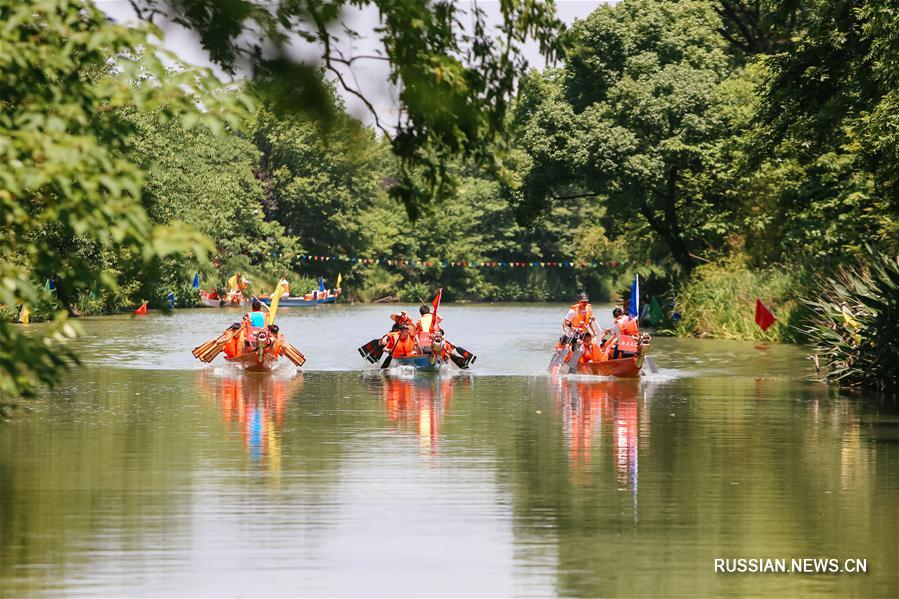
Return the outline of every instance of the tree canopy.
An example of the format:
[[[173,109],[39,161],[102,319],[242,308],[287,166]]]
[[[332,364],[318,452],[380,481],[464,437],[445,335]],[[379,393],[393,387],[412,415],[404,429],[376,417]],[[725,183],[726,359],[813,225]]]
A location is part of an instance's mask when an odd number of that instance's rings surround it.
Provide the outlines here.
[[[309,0],[272,3],[253,0],[132,0],[140,15],[148,20],[169,20],[196,31],[210,58],[231,72],[241,65],[273,83],[269,90],[280,106],[298,112],[328,115],[328,94],[316,72],[319,65],[333,76],[343,90],[361,99],[369,107],[378,129],[390,139],[392,151],[399,161],[396,183],[389,193],[404,203],[411,218],[418,215],[424,201],[452,193],[448,170],[450,162],[458,156],[493,165],[497,147],[489,143],[503,131],[507,108],[518,78],[527,66],[522,49],[527,40],[535,40],[544,56],[555,58],[559,25],[552,0],[505,0],[499,3],[500,23],[491,28],[486,14],[475,2],[467,10],[451,0]],[[386,123],[344,70],[356,61],[380,60],[389,66],[389,81],[399,87],[397,121]],[[359,36],[343,20],[345,10],[374,7],[381,21],[375,31],[382,49],[375,55],[345,54],[334,31],[338,30],[349,39]],[[294,59],[296,47],[313,48],[319,64]]]

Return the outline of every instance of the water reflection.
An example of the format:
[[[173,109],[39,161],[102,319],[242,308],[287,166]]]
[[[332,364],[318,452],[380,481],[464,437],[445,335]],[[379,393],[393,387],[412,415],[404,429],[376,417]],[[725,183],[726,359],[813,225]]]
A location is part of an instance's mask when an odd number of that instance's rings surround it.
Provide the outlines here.
[[[418,435],[420,449],[424,453],[436,454],[439,449],[441,430],[445,419],[451,408],[453,397],[458,387],[467,387],[471,385],[471,379],[467,377],[410,377],[402,375],[385,374],[380,382],[380,396],[387,416],[397,429],[404,432],[414,432]]]
[[[615,474],[615,485],[619,491],[629,491],[631,495],[634,521],[636,521],[640,445],[648,446],[650,410],[642,408],[651,397],[652,386],[637,380],[594,380],[555,378],[551,383],[555,405],[561,419],[571,470],[571,483],[585,485],[596,472],[602,472],[608,461],[612,462]],[[598,464],[591,465],[591,459],[597,457]]]
[[[281,432],[289,399],[303,388],[303,376],[301,372],[289,375],[274,374],[260,375],[231,372],[223,373],[218,370],[198,371],[197,383],[213,400],[221,411],[223,420],[231,430],[241,430],[245,448],[252,464],[265,467],[274,472],[281,471]]]

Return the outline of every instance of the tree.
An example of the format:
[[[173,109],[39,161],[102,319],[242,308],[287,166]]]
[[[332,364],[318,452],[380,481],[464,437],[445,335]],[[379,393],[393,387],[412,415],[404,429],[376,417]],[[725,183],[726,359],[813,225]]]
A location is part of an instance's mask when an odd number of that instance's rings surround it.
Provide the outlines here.
[[[803,0],[718,0],[716,10],[721,18],[720,33],[733,48],[748,55],[766,54],[787,51],[792,47],[793,37],[801,28],[807,16],[808,3]]]
[[[356,217],[359,212],[372,203],[386,174],[381,163],[382,150],[371,131],[347,115],[336,97],[332,96],[330,100],[334,116],[327,125],[306,115],[282,112],[264,103],[253,117],[251,138],[261,154],[257,174],[264,184],[264,204],[267,217],[283,226],[289,235],[297,237],[308,252],[315,255],[357,255],[363,252],[367,239]]]
[[[806,187],[793,194],[793,215],[807,215],[815,223],[840,223],[830,237],[830,245],[860,253],[865,242],[895,250],[899,242],[899,124],[894,117],[899,106],[899,23],[895,17],[895,4],[885,0],[810,2],[808,23],[791,52],[774,55],[765,61],[770,74],[761,89],[762,100],[756,114],[755,162],[789,153],[805,172],[795,183]]]
[[[327,114],[328,92],[322,85],[316,65],[290,59],[293,44],[311,46],[318,52],[320,63],[347,92],[360,98],[369,108],[380,131],[391,140],[392,150],[400,161],[399,179],[389,192],[404,203],[411,217],[417,216],[424,200],[448,194],[451,184],[447,170],[453,157],[462,156],[490,164],[495,163],[495,150],[489,142],[503,131],[508,100],[526,66],[521,50],[527,39],[536,40],[542,53],[551,58],[555,55],[557,34],[560,28],[551,0],[506,0],[498,4],[502,19],[496,31],[489,28],[485,12],[474,3],[468,14],[453,0],[303,0],[276,4],[254,0],[132,0],[132,5],[144,19],[171,20],[196,31],[211,58],[232,73],[239,64],[253,68],[255,78],[266,76],[274,85],[269,89],[280,104],[299,112]],[[382,61],[390,67],[390,83],[399,87],[397,121],[385,123],[344,70],[364,61]],[[376,7],[381,21],[375,30],[383,47],[377,55],[347,55],[342,52],[333,31],[342,27],[348,37],[359,36],[340,20],[345,9]]]
[[[719,146],[731,134],[722,117],[721,86],[733,69],[725,50],[724,40],[716,33],[717,16],[707,1],[653,2],[646,0],[626,0],[615,5],[601,7],[570,30],[564,39],[566,62],[564,69],[531,78],[524,86],[516,115],[519,131],[518,141],[532,159],[521,189],[521,210],[526,216],[541,212],[554,200],[588,195],[605,197],[611,220],[626,223],[641,218],[664,245],[682,271],[688,274],[695,263],[694,253],[710,242],[703,237],[708,224],[719,225],[722,210],[697,182],[702,174],[709,172],[709,162],[721,154]]]
[[[188,113],[205,122],[229,117],[223,110],[229,105],[206,93],[215,86],[210,75],[196,71],[167,72],[143,33],[108,24],[104,16],[90,5],[73,0],[34,1],[0,0],[0,115],[0,213],[3,219],[0,247],[0,305],[33,304],[39,300],[45,277],[56,277],[57,295],[65,307],[80,293],[94,288],[114,290],[117,282],[96,261],[97,251],[131,252],[145,264],[187,248],[202,255],[208,248],[192,230],[176,225],[155,227],[140,204],[143,175],[138,167],[120,157],[132,130],[119,109],[163,110],[171,116]],[[0,321],[0,393],[15,396],[32,392],[34,380],[51,382],[74,354],[58,345],[61,335],[72,336],[75,332],[62,313],[48,332],[28,335],[13,325]],[[198,113],[195,100],[200,92],[205,95],[206,113]],[[93,250],[72,252],[73,246]]]

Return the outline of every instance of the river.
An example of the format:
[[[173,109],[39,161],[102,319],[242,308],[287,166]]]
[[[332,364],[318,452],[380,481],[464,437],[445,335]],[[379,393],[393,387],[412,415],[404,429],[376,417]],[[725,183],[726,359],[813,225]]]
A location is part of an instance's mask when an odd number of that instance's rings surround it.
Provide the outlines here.
[[[354,348],[385,331],[395,305],[342,305],[285,310],[278,317],[283,331],[309,358],[301,373],[286,365],[267,375],[241,375],[222,365],[201,366],[189,352],[242,315],[228,310],[178,310],[172,316],[82,318],[85,336],[76,343],[85,363],[0,426],[0,596],[431,596],[740,596],[779,595],[899,596],[899,416],[888,410],[813,381],[813,368],[800,347],[656,337],[650,348],[658,369],[637,381],[546,377],[545,369],[565,305],[447,305],[441,309],[449,339],[480,356],[472,370],[444,375],[384,374],[361,359]],[[715,559],[779,559],[832,558],[842,571],[863,559],[867,573],[719,573]],[[601,325],[610,325],[610,309],[597,307]]]

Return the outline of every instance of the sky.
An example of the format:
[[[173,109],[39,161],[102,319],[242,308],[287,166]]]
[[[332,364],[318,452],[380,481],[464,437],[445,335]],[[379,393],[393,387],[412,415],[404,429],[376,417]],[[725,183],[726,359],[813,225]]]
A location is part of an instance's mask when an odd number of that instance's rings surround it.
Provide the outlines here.
[[[362,60],[355,62],[352,69],[344,68],[343,75],[346,80],[352,82],[373,105],[381,120],[388,123],[396,122],[396,90],[389,84],[387,66],[378,61]],[[372,32],[378,21],[377,11],[373,6],[359,10],[354,9],[346,13],[345,20],[350,27],[361,34],[361,38],[353,41],[342,35],[338,45],[345,55],[368,55],[377,53],[380,44]],[[211,62],[193,33],[179,26],[170,24],[164,27],[165,36],[162,42],[163,47],[175,54],[184,62],[198,66],[209,67],[224,81],[228,76]],[[585,17],[604,2],[597,0],[556,0],[558,18],[568,25]],[[95,4],[115,21],[122,23],[134,23],[138,20],[128,0],[95,0]],[[349,113],[370,125],[374,119],[361,100],[341,90]],[[495,0],[479,0],[478,4],[487,14],[490,21],[499,23],[499,2]],[[536,44],[530,43],[524,49],[525,57],[532,66],[541,67],[545,65]],[[314,48],[297,40],[295,49],[298,55],[314,63],[316,57]]]

